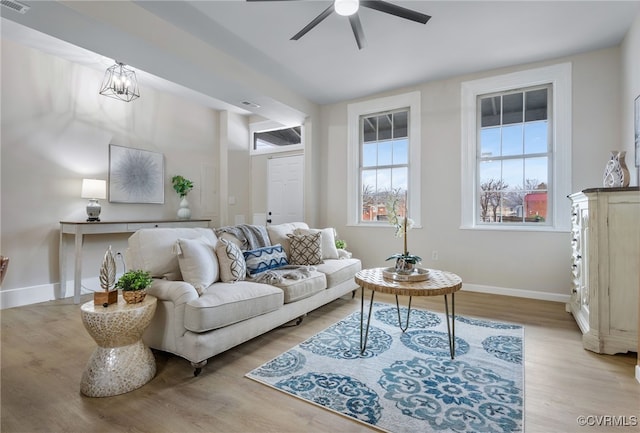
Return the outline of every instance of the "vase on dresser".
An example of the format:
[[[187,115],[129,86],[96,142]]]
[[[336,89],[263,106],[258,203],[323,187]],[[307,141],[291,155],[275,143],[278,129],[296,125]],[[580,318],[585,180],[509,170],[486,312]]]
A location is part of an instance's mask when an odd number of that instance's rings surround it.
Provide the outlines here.
[[[179,206],[179,208],[177,212],[177,217],[180,219],[190,219],[191,217],[191,211],[189,208],[189,204],[185,195],[181,200]]]
[[[625,159],[626,151],[611,151],[609,161],[607,162],[603,176],[603,186],[608,188],[615,187],[625,187],[629,186],[630,180],[630,176]]]

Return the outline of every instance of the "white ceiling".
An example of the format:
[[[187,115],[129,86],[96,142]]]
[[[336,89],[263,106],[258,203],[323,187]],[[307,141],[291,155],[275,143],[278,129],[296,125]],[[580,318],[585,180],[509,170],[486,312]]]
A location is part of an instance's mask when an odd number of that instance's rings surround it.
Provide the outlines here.
[[[433,16],[426,26],[377,11],[361,7],[359,14],[368,45],[359,51],[347,19],[334,13],[298,41],[290,41],[291,37],[327,7],[332,1],[281,1],[247,2],[243,0],[215,1],[195,1],[77,2],[44,2],[23,0],[32,7],[24,16],[2,7],[2,17],[112,58],[120,54],[104,42],[110,38],[126,47],[126,63],[136,66],[137,59],[148,73],[179,83],[182,91],[191,88],[211,101],[215,98],[222,107],[269,116],[268,105],[273,104],[271,113],[292,107],[291,101],[278,101],[273,83],[279,83],[312,103],[327,104],[442,78],[569,55],[619,44],[640,10],[640,1],[392,1],[396,4]],[[226,68],[230,77],[241,63],[260,74],[255,79],[242,81],[222,80],[219,86],[207,85],[205,79],[212,81],[211,70],[194,62],[187,62],[189,69],[178,75],[170,69],[170,61],[143,61],[148,56],[160,56],[168,50],[164,35],[175,31],[176,41],[184,34],[238,61],[215,65],[220,70]],[[79,61],[88,57],[86,50],[80,55],[67,52],[49,40],[38,48],[44,50],[57,46],[54,54]],[[29,43],[25,34],[12,34],[11,30],[20,26],[3,25],[2,35]],[[255,109],[241,105],[242,100],[258,101],[264,107]],[[136,11],[137,21],[129,22],[121,15]],[[159,37],[147,36],[141,45],[141,35],[145,32]]]

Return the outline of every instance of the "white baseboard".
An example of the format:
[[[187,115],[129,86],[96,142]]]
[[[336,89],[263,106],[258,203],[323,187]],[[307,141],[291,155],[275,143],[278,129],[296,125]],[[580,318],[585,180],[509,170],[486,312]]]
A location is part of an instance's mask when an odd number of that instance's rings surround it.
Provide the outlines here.
[[[635,370],[635,377],[638,382],[640,382],[640,365],[636,365]]]
[[[466,291],[492,294],[510,296],[557,302],[566,303],[570,301],[570,295],[537,291],[499,287],[465,283],[463,283],[462,290]]]
[[[10,308],[50,301],[57,299],[73,297],[73,281],[67,282],[66,294],[60,294],[60,284],[56,283],[27,287],[0,291],[0,309]],[[98,277],[82,279],[81,294],[86,294],[94,292],[90,288],[99,288],[100,286]]]

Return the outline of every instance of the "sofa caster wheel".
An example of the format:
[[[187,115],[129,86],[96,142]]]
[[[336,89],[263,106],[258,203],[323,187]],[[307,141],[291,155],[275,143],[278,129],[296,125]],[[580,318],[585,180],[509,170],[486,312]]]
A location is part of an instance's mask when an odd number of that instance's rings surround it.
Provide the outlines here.
[[[301,324],[304,319],[305,315],[301,316],[296,319],[295,326],[297,326]]]
[[[203,367],[207,364],[207,360],[205,360],[197,363],[191,362],[191,364],[194,368],[194,377],[198,377],[201,372]]]

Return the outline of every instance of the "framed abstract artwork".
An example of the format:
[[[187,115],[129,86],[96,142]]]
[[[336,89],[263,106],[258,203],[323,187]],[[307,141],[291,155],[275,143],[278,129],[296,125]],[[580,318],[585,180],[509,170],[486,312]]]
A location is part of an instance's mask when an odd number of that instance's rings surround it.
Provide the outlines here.
[[[635,166],[640,168],[640,95],[635,99],[634,108],[634,129],[635,151]]]
[[[143,203],[164,204],[164,163],[163,154],[139,149],[129,148],[111,144],[109,150],[109,201],[119,203]]]

